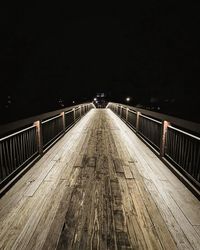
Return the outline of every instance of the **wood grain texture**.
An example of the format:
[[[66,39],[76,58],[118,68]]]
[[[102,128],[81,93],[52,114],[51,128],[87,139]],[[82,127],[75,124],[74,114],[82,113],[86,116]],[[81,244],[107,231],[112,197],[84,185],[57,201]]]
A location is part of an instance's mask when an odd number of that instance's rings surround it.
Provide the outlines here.
[[[39,162],[16,183],[0,201],[0,249],[87,249],[97,249],[101,250],[122,249],[200,249],[199,210],[199,202],[183,185],[152,153],[134,134],[124,123],[109,110],[96,110],[91,111],[82,119],[58,142],[44,156]]]

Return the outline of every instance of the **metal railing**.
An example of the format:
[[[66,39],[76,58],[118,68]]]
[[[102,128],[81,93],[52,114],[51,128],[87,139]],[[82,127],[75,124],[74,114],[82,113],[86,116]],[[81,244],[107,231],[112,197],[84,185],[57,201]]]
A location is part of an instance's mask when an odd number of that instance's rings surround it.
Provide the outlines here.
[[[31,159],[32,158],[38,154],[36,125],[33,125],[22,130],[0,139],[0,171],[1,181],[3,180],[18,169],[22,167],[24,164],[28,163]]]
[[[91,109],[95,106],[91,103],[87,103],[76,106],[71,107],[64,109],[51,112],[19,121],[5,125],[0,127],[0,190],[4,189],[7,184],[11,185],[16,176],[26,170],[27,166],[31,165],[43,155],[51,145],[52,145],[62,136],[82,117]]]
[[[107,108],[109,108],[133,129],[134,132],[145,142],[146,142],[161,159],[165,163],[172,169],[174,173],[190,187],[192,191],[197,192],[200,190],[200,124],[187,121],[177,118],[143,109],[115,103],[108,103]]]
[[[167,144],[165,151],[165,156],[170,160],[175,163],[178,168],[183,172],[190,177],[191,177],[199,183],[200,183],[200,137],[195,136],[190,133],[185,132],[172,126],[168,126],[167,139],[166,138]]]
[[[140,114],[139,113],[140,117],[138,129],[138,133],[140,134],[147,140],[157,149],[159,150],[160,146],[161,136],[162,122],[151,118],[147,116]]]

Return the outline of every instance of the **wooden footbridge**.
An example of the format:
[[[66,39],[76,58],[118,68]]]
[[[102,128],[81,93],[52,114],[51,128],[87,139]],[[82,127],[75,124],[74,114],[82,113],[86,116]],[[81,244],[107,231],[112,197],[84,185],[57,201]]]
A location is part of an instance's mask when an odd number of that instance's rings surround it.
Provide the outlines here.
[[[153,249],[181,249],[200,249],[200,205],[199,198],[200,166],[200,125],[152,112],[110,102],[105,109],[96,109],[93,104],[89,103],[49,113],[17,122],[1,127],[0,152],[1,193],[0,208],[0,249],[82,249]]]

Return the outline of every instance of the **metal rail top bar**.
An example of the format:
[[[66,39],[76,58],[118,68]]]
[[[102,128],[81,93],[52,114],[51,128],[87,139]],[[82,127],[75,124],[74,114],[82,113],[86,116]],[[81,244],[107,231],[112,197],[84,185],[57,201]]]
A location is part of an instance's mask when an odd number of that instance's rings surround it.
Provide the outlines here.
[[[184,134],[189,136],[200,141],[200,137],[198,137],[189,133],[182,130],[174,127],[170,125],[170,126],[167,127],[170,128]]]
[[[200,135],[200,124],[198,123],[193,122],[179,118],[172,116],[161,113],[156,112],[139,108],[130,106],[123,104],[124,107],[127,107],[136,111],[136,112],[138,111],[143,114],[154,118],[162,121],[166,121],[170,122],[170,123],[178,126],[191,131],[192,132],[199,133]],[[119,103],[114,103],[110,102],[110,104],[115,105],[123,105]]]
[[[133,110],[132,110],[129,108],[127,108],[129,112],[136,114],[137,112]]]
[[[31,125],[33,126],[30,126],[26,128],[11,134],[2,138],[0,138],[0,141],[2,141],[14,136],[23,132],[29,130],[34,127],[36,127],[36,125]]]
[[[61,114],[60,114],[56,116],[48,119],[44,121],[42,121],[42,124],[44,124],[50,121],[60,117],[63,115]]]
[[[157,123],[162,124],[162,122],[154,119],[142,114],[139,115],[141,116],[148,119]]]
[[[0,125],[0,136],[4,136],[4,135],[9,133],[10,132],[12,133],[13,130],[16,130],[26,126],[32,124],[37,121],[40,120],[44,120],[59,114],[63,112],[65,112],[81,105],[79,104],[80,105],[76,105],[53,111],[52,111],[38,115],[27,118],[20,120],[12,122],[11,122],[7,124]],[[83,105],[88,105],[92,104],[91,101],[90,103],[86,103],[80,104]]]
[[[74,111],[72,108],[71,110],[70,110],[64,113],[67,114]]]

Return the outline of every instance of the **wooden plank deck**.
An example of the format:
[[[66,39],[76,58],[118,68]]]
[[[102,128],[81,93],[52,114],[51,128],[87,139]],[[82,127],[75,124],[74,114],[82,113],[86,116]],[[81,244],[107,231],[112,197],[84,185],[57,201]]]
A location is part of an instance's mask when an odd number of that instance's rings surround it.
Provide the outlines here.
[[[193,195],[125,124],[109,110],[96,110],[91,111],[55,145],[18,181],[0,201],[0,249],[100,249],[104,250],[111,249],[200,249],[200,203]]]

